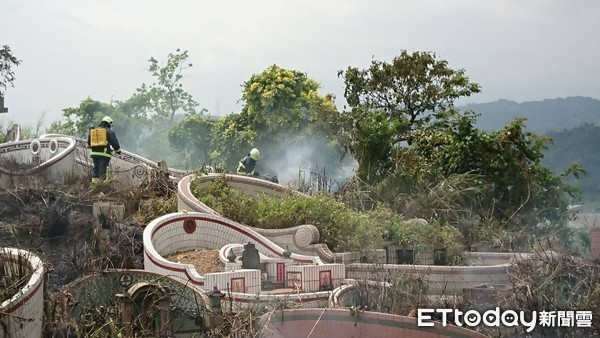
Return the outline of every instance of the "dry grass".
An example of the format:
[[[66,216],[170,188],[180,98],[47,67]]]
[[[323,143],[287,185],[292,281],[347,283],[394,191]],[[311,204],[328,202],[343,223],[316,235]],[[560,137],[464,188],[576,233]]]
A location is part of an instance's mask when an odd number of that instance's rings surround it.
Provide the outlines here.
[[[9,299],[16,295],[19,291],[30,279],[33,272],[29,264],[27,255],[19,254],[16,258],[13,256],[9,256],[5,249],[0,247],[0,303]]]
[[[521,309],[527,312],[538,311],[592,311],[593,320],[591,328],[567,327],[544,327],[538,326],[533,333],[539,336],[584,337],[596,336],[600,335],[600,262],[542,248],[536,248],[529,258],[518,261],[509,271],[514,291],[501,301],[500,306],[507,309]],[[517,332],[518,335],[525,332]]]

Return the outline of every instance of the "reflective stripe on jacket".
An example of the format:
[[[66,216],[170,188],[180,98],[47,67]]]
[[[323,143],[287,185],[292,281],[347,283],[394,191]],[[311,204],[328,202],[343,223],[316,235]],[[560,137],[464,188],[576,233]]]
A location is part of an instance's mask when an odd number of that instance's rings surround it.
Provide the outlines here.
[[[92,150],[90,153],[90,156],[102,156],[110,158],[112,158],[112,154],[110,152],[106,152],[108,149],[108,147],[106,147],[105,146],[104,151],[96,151]],[[96,148],[95,146],[94,148]]]
[[[254,172],[256,161],[249,156],[247,156],[242,159],[239,162],[237,169],[237,173],[240,175],[245,175],[250,174],[255,175],[255,170]]]
[[[104,146],[95,147],[91,147],[90,156],[101,156],[105,157],[112,158],[112,150],[118,151],[120,147],[118,140],[114,131],[109,127],[107,123],[103,121],[98,127],[101,128],[105,128],[107,132],[107,137],[108,145]],[[90,146],[91,142],[90,136],[88,133],[88,146]]]

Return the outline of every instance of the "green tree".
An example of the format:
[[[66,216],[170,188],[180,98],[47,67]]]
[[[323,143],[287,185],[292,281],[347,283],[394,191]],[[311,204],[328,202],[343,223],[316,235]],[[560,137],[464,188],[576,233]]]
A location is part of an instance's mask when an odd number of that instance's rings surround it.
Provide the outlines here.
[[[398,127],[396,121],[390,121],[384,112],[380,110],[368,111],[357,108],[343,115],[346,126],[338,136],[339,141],[359,163],[357,174],[360,179],[369,183],[374,183],[379,181],[389,173],[394,164],[392,159],[395,149],[394,143],[390,140],[397,134]]]
[[[425,214],[412,215],[422,217],[441,217],[445,221],[464,223],[465,219],[474,216],[485,224],[490,224],[511,230],[525,230],[527,235],[552,233],[559,236],[565,243],[571,239],[567,223],[570,217],[568,205],[579,196],[577,190],[564,182],[567,176],[579,177],[582,169],[576,165],[568,167],[563,173],[556,174],[540,163],[551,139],[525,131],[524,119],[515,120],[499,130],[490,132],[475,129],[476,114],[468,113],[448,120],[445,128],[423,128],[412,132],[413,144],[399,150],[394,171],[376,187],[380,195],[398,211],[406,214],[406,208],[418,205]],[[406,204],[406,194],[411,194],[412,204]]]
[[[318,94],[319,84],[304,73],[272,65],[261,73],[252,75],[248,81],[244,82],[242,99],[244,105],[240,114],[231,114],[219,120],[214,127],[212,134],[213,150],[211,154],[212,158],[223,163],[230,171],[236,168],[239,159],[253,147],[257,147],[273,161],[280,160],[282,153],[289,147],[296,147],[300,144],[305,144],[316,137],[322,137],[332,143],[331,149],[336,149],[333,134],[336,130],[339,114],[334,102],[334,96],[330,94],[322,95]],[[329,158],[328,154],[319,153],[322,158]]]
[[[156,120],[147,116],[148,112],[143,109],[144,101],[140,102],[139,97],[135,96],[127,100],[107,103],[88,98],[84,100],[77,106],[63,109],[63,119],[52,123],[46,132],[64,134],[86,139],[90,127],[97,126],[104,116],[108,115],[113,119],[114,123],[113,129],[116,133],[122,148],[155,161],[165,160],[170,164],[183,165],[182,161],[170,147],[166,131],[159,129]]]
[[[144,109],[162,120],[168,120],[168,126],[172,124],[176,113],[183,112],[190,114],[196,113],[196,108],[198,104],[188,92],[184,90],[181,81],[183,78],[183,71],[193,66],[192,63],[187,63],[188,56],[188,52],[177,49],[175,53],[169,53],[166,64],[161,66],[158,60],[152,57],[148,60],[150,64],[149,69],[155,79],[154,83],[148,86],[144,84],[139,88],[131,99],[138,102],[140,108]]]
[[[166,160],[171,166],[181,166],[185,164],[169,144],[169,127],[174,120],[177,113],[182,112],[189,114],[201,114],[205,111],[196,112],[197,103],[193,99],[191,95],[184,90],[181,81],[183,77],[182,72],[193,65],[186,62],[188,56],[187,52],[178,50],[174,53],[169,54],[167,62],[163,67],[153,56],[149,61],[150,65],[149,70],[157,81],[150,85],[142,84],[129,99],[121,101],[116,100],[110,103],[103,103],[89,98],[83,101],[78,107],[66,108],[63,114],[65,120],[52,123],[49,131],[82,137],[86,138],[89,126],[97,125],[101,119],[103,115],[110,115],[115,122],[114,129],[122,146],[126,149],[153,160]]]
[[[290,131],[300,131],[300,133],[323,131],[328,123],[335,120],[338,114],[332,95],[318,95],[319,84],[304,73],[297,71],[284,69],[275,65],[273,65],[264,71],[251,77],[248,81],[243,84],[243,92],[242,99],[245,103],[241,113],[248,123],[250,128],[259,132],[260,139],[255,141],[259,143],[268,144],[289,140]]]
[[[256,133],[252,144],[265,152],[266,157],[262,167],[271,172],[278,172],[288,177],[293,172],[298,176],[298,170],[311,170],[320,171],[323,167],[328,167],[328,174],[335,176],[340,167],[341,148],[335,137],[339,129],[339,113],[335,105],[334,96],[330,94],[319,95],[320,84],[300,71],[286,69],[273,65],[260,73],[253,75],[243,86],[243,94],[242,99],[245,103],[241,113],[242,119],[248,122],[248,128]]]
[[[435,53],[419,52],[409,53],[404,51],[390,63],[373,60],[370,67],[364,71],[351,66],[345,71],[339,71],[338,75],[344,79],[345,87],[345,97],[351,110],[344,114],[344,134],[341,139],[345,147],[359,162],[358,176],[368,182],[376,182],[382,178],[391,167],[395,149],[401,141],[413,142],[409,137],[410,131],[443,122],[456,112],[452,110],[454,99],[471,95],[480,91],[479,85],[470,82],[464,71],[450,68],[446,60],[437,60]]]
[[[525,131],[524,119],[517,119],[497,131],[487,132],[476,129],[474,116],[466,115],[452,121],[448,129],[444,131],[443,137],[434,137],[435,142],[426,134],[441,133],[440,131],[421,131],[415,138],[415,151],[428,159],[434,170],[438,170],[446,177],[452,174],[469,173],[479,175],[489,188],[485,203],[480,203],[482,210],[481,216],[489,216],[492,212],[494,217],[503,223],[552,220],[565,221],[569,200],[565,198],[568,194],[575,198],[576,191],[561,181],[565,176],[571,174],[578,176],[582,171],[576,166],[568,167],[565,172],[555,176],[550,169],[542,165],[543,152],[547,149],[550,139]],[[533,219],[526,219],[521,216],[533,213]]]
[[[171,147],[185,155],[187,167],[191,166],[196,167],[205,164],[211,163],[212,138],[211,133],[213,126],[217,123],[216,119],[204,117],[194,114],[188,116],[186,119],[176,124],[169,132],[169,140]]]
[[[101,102],[88,97],[88,98],[84,100],[76,107],[71,107],[63,109],[63,113],[64,121],[54,121],[48,130],[49,133],[56,133],[74,136],[81,138],[86,138],[90,127],[94,127],[98,125],[102,118],[106,115],[114,116],[115,108],[112,104]]]
[[[13,87],[15,78],[14,70],[13,69],[21,64],[21,60],[15,57],[8,45],[3,45],[0,49],[0,96],[2,96],[4,91],[9,86]]]
[[[288,125],[293,128],[297,129],[305,126],[308,122],[307,101],[301,99],[303,95],[307,96],[311,92],[316,91],[318,85],[313,81],[308,79],[306,75],[297,71],[287,70],[274,65],[259,74],[252,75],[250,79],[243,84],[243,91],[242,100],[246,102],[242,112],[247,116],[252,127],[268,132],[279,133],[281,125]]]
[[[211,130],[211,140],[212,148],[210,156],[211,162],[225,169],[234,170],[237,166],[240,157],[246,154],[254,143],[257,137],[257,132],[251,128],[246,116],[241,114],[230,114],[218,120]]]

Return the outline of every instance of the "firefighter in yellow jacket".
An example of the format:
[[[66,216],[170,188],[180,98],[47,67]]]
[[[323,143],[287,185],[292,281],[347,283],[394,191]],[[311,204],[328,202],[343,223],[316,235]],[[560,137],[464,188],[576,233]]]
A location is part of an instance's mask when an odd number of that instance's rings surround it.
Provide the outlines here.
[[[112,157],[113,149],[116,154],[120,154],[121,152],[120,146],[117,138],[115,132],[111,129],[113,125],[113,120],[109,116],[105,116],[97,128],[91,128],[88,137],[88,146],[92,148],[90,154],[94,165],[92,177],[92,183],[96,183],[106,179],[107,168]]]

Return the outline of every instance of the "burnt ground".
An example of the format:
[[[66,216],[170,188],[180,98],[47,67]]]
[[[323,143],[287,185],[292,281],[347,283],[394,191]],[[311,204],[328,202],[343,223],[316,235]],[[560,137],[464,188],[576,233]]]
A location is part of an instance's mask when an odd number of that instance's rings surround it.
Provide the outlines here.
[[[53,190],[40,190],[0,191],[0,246],[13,247],[25,249],[37,254],[46,264],[48,272],[48,289],[54,291],[84,275],[112,268],[143,268],[143,228],[148,218],[148,214],[140,215],[135,209],[135,205],[129,207],[128,218],[123,222],[115,222],[105,219],[98,221],[92,218],[92,203],[97,200],[121,200],[118,194],[105,193],[101,191],[96,193],[71,188],[67,191]],[[166,258],[177,262],[193,264],[202,273],[225,271],[218,257],[218,250],[193,250],[172,255]],[[132,196],[128,194],[125,198],[130,200]]]
[[[143,245],[142,241],[143,225],[132,221],[126,221],[119,223],[108,220],[94,221],[92,214],[92,205],[95,200],[108,198],[106,194],[90,192],[85,189],[70,189],[69,191],[53,190],[0,190],[0,246],[21,248],[37,254],[45,262],[48,273],[48,290],[54,291],[84,275],[110,268],[143,268]]]

